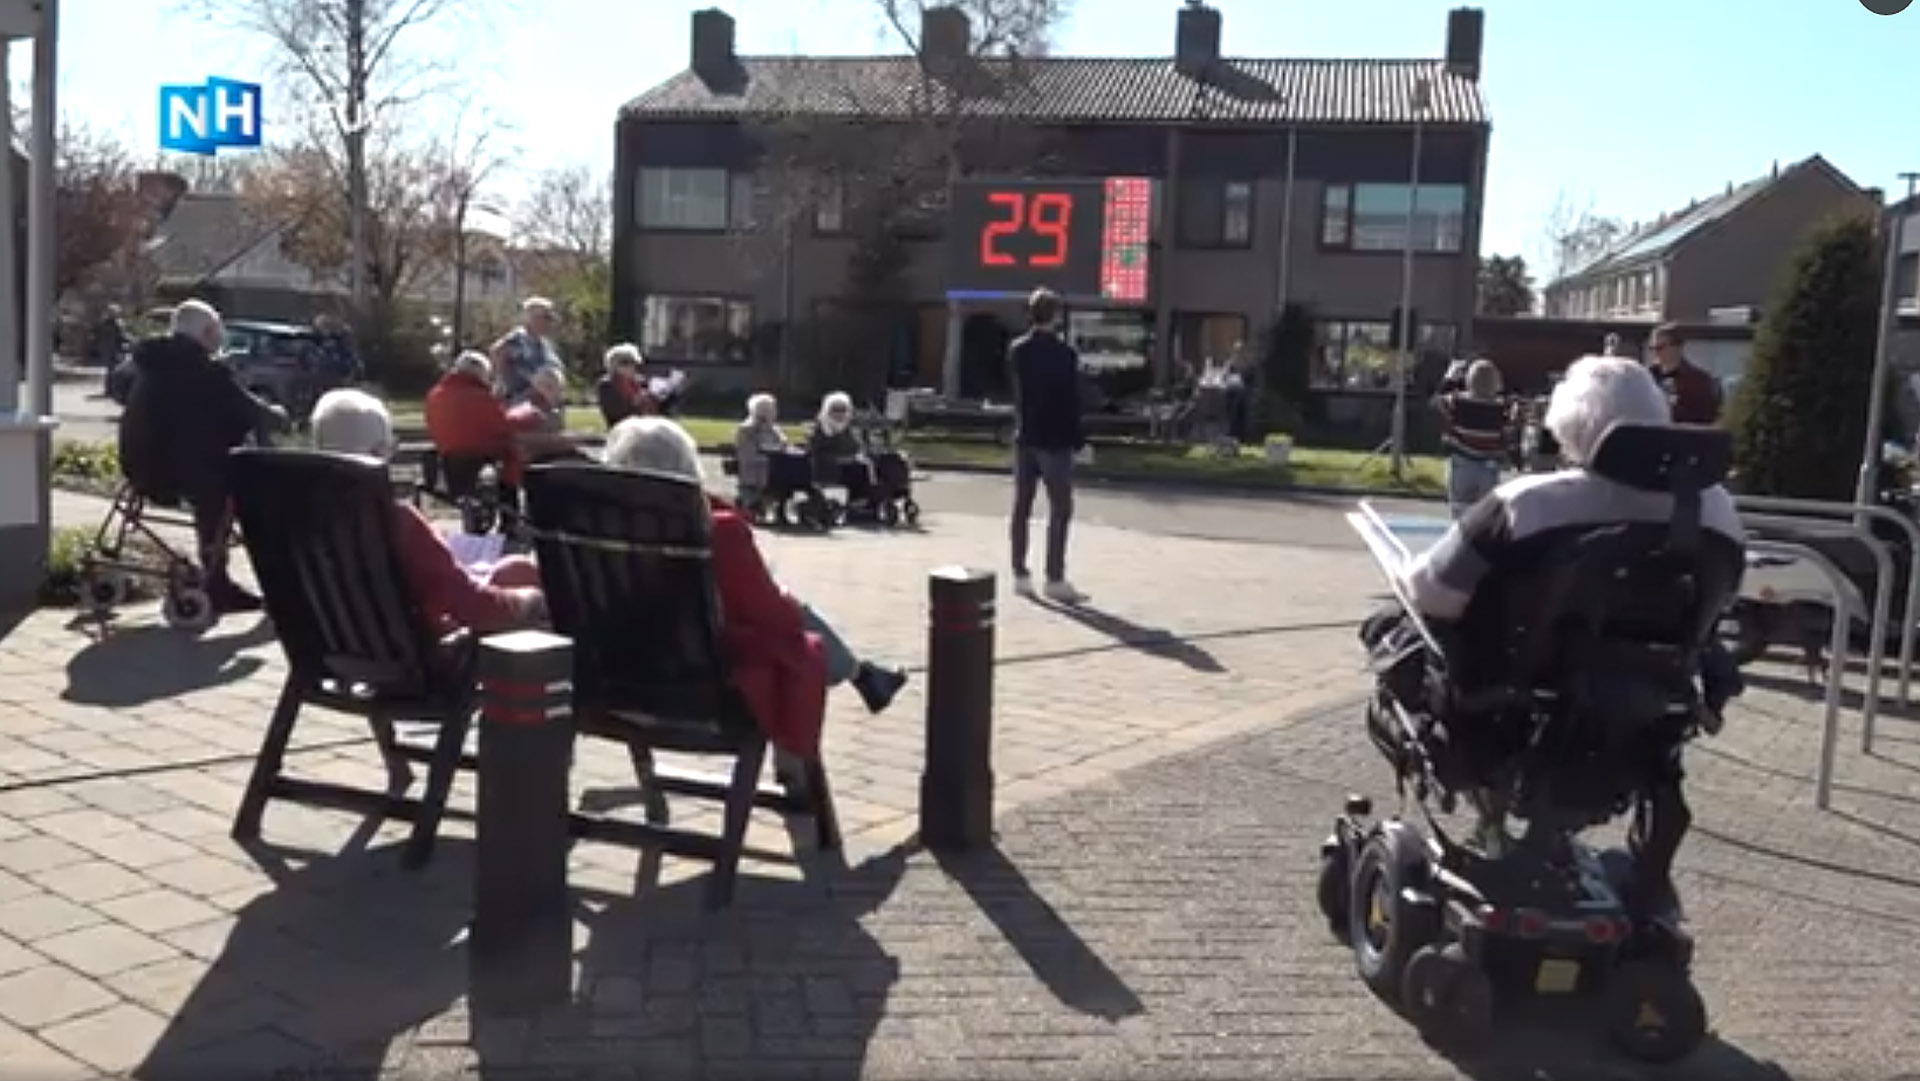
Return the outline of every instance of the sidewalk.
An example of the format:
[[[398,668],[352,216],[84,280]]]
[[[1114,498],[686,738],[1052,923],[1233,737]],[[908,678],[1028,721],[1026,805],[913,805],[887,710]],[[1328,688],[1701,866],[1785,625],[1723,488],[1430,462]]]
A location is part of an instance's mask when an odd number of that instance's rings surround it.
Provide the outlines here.
[[[10,630],[0,646],[0,1062],[23,1077],[139,1076],[215,1080],[287,1070],[336,1078],[515,1077],[1144,1078],[1424,1078],[1456,1075],[1359,987],[1349,955],[1327,941],[1310,897],[1316,846],[1349,786],[1389,803],[1388,777],[1347,702],[1364,687],[1350,626],[1376,585],[1359,553],[1176,540],[1088,526],[1075,543],[1103,616],[1076,618],[1010,599],[1001,608],[996,726],[1000,853],[951,863],[892,851],[912,830],[920,764],[920,684],[882,719],[835,695],[826,751],[849,836],[850,869],[745,862],[738,906],[719,917],[697,913],[702,869],[669,859],[649,889],[631,852],[583,843],[573,854],[580,1005],[527,1023],[476,1022],[467,1011],[461,935],[472,872],[468,827],[450,822],[434,865],[417,875],[398,870],[395,827],[360,832],[346,815],[275,806],[266,821],[274,851],[245,853],[225,833],[279,682],[280,660],[269,630],[247,623],[184,639],[131,612],[118,632],[95,644],[47,611]],[[1810,809],[1818,707],[1772,677],[1761,669],[1723,736],[1692,753],[1695,826],[1680,881],[1701,935],[1699,982],[1728,1044],[1673,1077],[1759,1079],[1769,1058],[1803,1079],[1896,1076],[1920,1051],[1913,984],[1920,891],[1906,819],[1920,796],[1920,726],[1883,717],[1882,759],[1858,755],[1856,730],[1843,743],[1835,813]],[[999,550],[999,523],[952,515],[927,534],[766,538],[778,572],[876,654],[918,661],[924,638],[924,570]],[[314,712],[297,733],[294,772],[365,783],[379,775],[359,723]],[[1472,1077],[1642,1077],[1572,1038],[1526,1037],[1523,1061],[1465,1064]],[[627,784],[622,754],[585,744],[577,768],[581,789]],[[783,851],[777,818],[759,817],[748,844]],[[713,828],[712,814],[678,814],[693,829]],[[103,507],[61,503],[92,522]]]

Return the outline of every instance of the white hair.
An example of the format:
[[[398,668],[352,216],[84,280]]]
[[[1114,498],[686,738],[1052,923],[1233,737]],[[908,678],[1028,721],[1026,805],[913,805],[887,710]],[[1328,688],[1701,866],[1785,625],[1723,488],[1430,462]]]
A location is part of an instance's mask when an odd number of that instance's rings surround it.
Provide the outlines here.
[[[535,296],[523,300],[521,308],[523,317],[530,317],[538,314],[553,315],[555,310],[553,302],[546,298]]]
[[[492,376],[492,364],[490,358],[485,354],[476,350],[467,350],[458,355],[452,366],[454,371],[475,376],[483,380],[490,380]]]
[[[336,389],[323,395],[314,406],[310,421],[312,436],[317,449],[338,453],[386,458],[393,452],[394,436],[391,416],[385,404],[377,397],[358,389]]]
[[[1496,398],[1502,389],[1502,378],[1498,367],[1488,360],[1476,359],[1468,367],[1465,374],[1465,383],[1468,391],[1472,396],[1482,398]]]
[[[1671,423],[1671,409],[1667,397],[1646,367],[1630,359],[1589,355],[1573,363],[1553,391],[1543,423],[1559,443],[1564,457],[1578,465],[1589,462],[1607,428],[1616,423],[1661,424]]]
[[[775,419],[777,412],[777,402],[773,395],[765,393],[758,393],[749,397],[746,404],[746,418],[749,422],[761,419],[770,420]]]
[[[629,343],[620,343],[609,348],[604,355],[604,369],[610,373],[620,367],[640,368],[644,362],[643,354],[636,345]]]
[[[605,464],[622,469],[663,473],[695,481],[702,480],[698,445],[687,431],[671,419],[654,416],[639,416],[620,421],[608,434],[605,449]]]
[[[212,340],[214,336],[223,332],[223,321],[218,311],[211,305],[203,301],[190,299],[182,302],[174,308],[170,321],[170,329],[173,334],[185,336],[212,349],[217,348],[219,342]]]

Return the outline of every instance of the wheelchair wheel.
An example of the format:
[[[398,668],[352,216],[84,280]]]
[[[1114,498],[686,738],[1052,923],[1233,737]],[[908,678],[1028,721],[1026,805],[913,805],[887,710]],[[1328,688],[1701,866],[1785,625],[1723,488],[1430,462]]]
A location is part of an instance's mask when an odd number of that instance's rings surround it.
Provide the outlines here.
[[[890,501],[879,504],[878,509],[878,517],[881,525],[890,529],[899,527],[901,520],[901,512],[899,507],[894,503]]]
[[[1638,960],[1622,966],[1612,976],[1607,987],[1605,1007],[1608,1035],[1624,1054],[1643,1062],[1662,1065],[1677,1062],[1692,1053],[1707,1036],[1708,1022],[1704,1001],[1684,972],[1658,963]]]
[[[1406,893],[1412,884],[1408,865],[1400,861],[1387,839],[1377,835],[1366,842],[1355,865],[1348,908],[1350,942],[1355,955],[1358,974],[1374,993],[1389,1001],[1397,1000],[1407,963],[1416,949],[1431,944],[1441,930],[1437,912],[1412,903]]]
[[[211,601],[206,592],[198,588],[177,586],[169,589],[163,601],[161,612],[163,620],[170,628],[187,631],[202,631],[211,626],[216,618]]]
[[[907,498],[902,502],[900,509],[902,519],[907,527],[912,528],[917,526],[920,518],[920,507],[913,499]]]
[[[1350,920],[1350,903],[1352,862],[1347,847],[1336,839],[1322,855],[1317,887],[1317,901],[1321,912],[1331,933],[1338,942],[1345,943],[1349,942]]]
[[[1485,1046],[1494,1034],[1494,996],[1491,980],[1483,970],[1470,959],[1458,943],[1441,948],[1428,944],[1412,953],[1403,976],[1400,997],[1401,1006],[1426,1040],[1453,1050],[1472,1051]]]

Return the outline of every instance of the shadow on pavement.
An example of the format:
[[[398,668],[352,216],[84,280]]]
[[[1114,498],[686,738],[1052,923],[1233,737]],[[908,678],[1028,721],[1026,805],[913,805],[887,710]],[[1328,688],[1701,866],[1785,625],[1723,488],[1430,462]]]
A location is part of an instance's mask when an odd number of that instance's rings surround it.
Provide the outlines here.
[[[154,624],[120,629],[108,628],[71,658],[67,666],[68,687],[61,694],[66,702],[115,708],[127,708],[243,680],[257,672],[266,661],[240,653],[276,640],[270,622],[261,616],[251,628],[233,634],[198,636]]]
[[[947,876],[959,884],[1035,975],[1064,1006],[1111,1023],[1145,1013],[1144,1005],[1122,978],[1081,938],[1050,903],[1040,896],[1017,866],[996,848],[965,854],[936,853],[936,859]]]
[[[415,1026],[448,1010],[466,991],[465,951],[455,943],[469,918],[466,887],[472,877],[472,843],[442,838],[428,867],[415,873],[402,870],[398,844],[367,850],[359,839],[343,854],[313,853],[255,844],[249,850],[277,884],[240,910],[226,942],[133,1076],[138,1081],[201,1081],[232,1077],[311,1076],[337,1081],[377,1081],[388,1046]]]
[[[1537,1008],[1509,1010],[1498,1046],[1476,1056],[1447,1056],[1464,1075],[1477,1081],[1737,1081],[1794,1081],[1791,1075],[1776,1063],[1759,1060],[1712,1035],[1691,1055],[1677,1063],[1661,1066],[1637,1062],[1624,1056],[1588,1026]]]
[[[643,857],[640,886],[632,895],[576,888],[578,919],[587,928],[576,1006],[537,1019],[474,1016],[473,1037],[481,1079],[523,1079],[564,1064],[625,1069],[646,1077],[693,1077],[721,1071],[745,1077],[791,1076],[796,1067],[812,1078],[857,1081],[865,1067],[868,1048],[900,973],[899,965],[861,922],[892,895],[906,869],[911,850],[901,846],[850,868],[834,854],[806,853],[801,881],[742,874],[733,906],[717,914],[704,911],[705,873],[662,886],[652,885],[659,861]]]
[[[1163,628],[1147,627],[1089,605],[1044,604],[1043,606],[1111,639],[1116,643],[1146,655],[1179,663],[1198,673],[1223,674],[1228,670],[1206,649]]]

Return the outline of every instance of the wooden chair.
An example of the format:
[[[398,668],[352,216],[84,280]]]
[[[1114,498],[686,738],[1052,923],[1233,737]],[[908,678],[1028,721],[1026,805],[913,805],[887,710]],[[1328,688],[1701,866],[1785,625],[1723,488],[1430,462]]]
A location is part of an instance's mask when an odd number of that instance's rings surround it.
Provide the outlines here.
[[[679,477],[608,469],[597,464],[568,462],[533,467],[526,481],[527,511],[554,630],[573,639],[575,715],[580,732],[625,744],[650,807],[645,824],[575,816],[575,835],[712,861],[707,901],[713,909],[729,904],[751,812],[755,806],[813,817],[820,849],[838,848],[838,827],[825,772],[820,763],[776,762],[779,785],[764,789],[759,782],[770,744],[732,683],[722,643],[718,598],[711,560],[711,518],[706,495],[699,484]],[[720,837],[669,829],[663,792],[725,801]],[[671,772],[654,766],[653,751],[733,758],[731,779]]]
[[[373,459],[294,449],[235,450],[231,462],[234,503],[246,549],[290,670],[231,831],[239,841],[258,838],[266,805],[274,799],[409,820],[414,826],[403,856],[405,865],[415,869],[428,861],[456,773],[476,763],[463,751],[474,708],[474,639],[465,632],[437,641],[401,568],[394,515],[399,509],[385,464]],[[366,718],[389,775],[385,793],[284,776],[286,751],[302,708],[310,704]],[[430,748],[400,742],[394,722],[422,722],[439,727]],[[427,765],[424,791],[417,800],[405,797],[414,780],[411,762]]]

